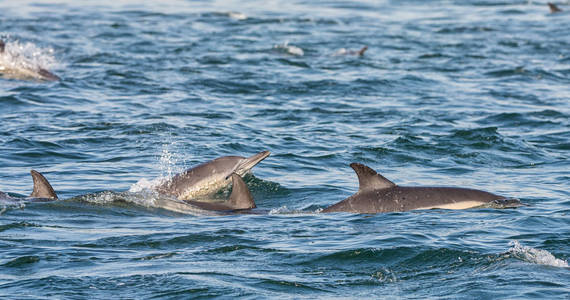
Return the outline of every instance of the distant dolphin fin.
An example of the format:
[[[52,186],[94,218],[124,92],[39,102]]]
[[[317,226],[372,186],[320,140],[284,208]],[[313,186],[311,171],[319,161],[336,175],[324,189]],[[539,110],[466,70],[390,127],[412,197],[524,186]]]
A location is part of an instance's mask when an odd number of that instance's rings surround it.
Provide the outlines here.
[[[353,163],[349,165],[354,169],[358,177],[359,183],[359,191],[364,191],[369,190],[390,188],[396,186],[395,184],[378,173],[369,167],[359,163]]]
[[[31,175],[33,179],[33,191],[30,197],[37,198],[42,198],[57,199],[57,195],[52,187],[45,177],[40,173],[34,170],[31,170]]]
[[[562,10],[556,5],[552,3],[548,2],[547,5],[549,6],[550,10],[551,13],[562,12]]]
[[[365,55],[364,54],[368,48],[369,47],[365,46],[364,47],[360,49],[357,53],[359,56]]]
[[[236,173],[232,173],[232,182],[233,180],[232,192],[229,198],[229,202],[231,206],[235,209],[247,209],[256,208],[256,205],[250,192],[247,186],[240,176]]]

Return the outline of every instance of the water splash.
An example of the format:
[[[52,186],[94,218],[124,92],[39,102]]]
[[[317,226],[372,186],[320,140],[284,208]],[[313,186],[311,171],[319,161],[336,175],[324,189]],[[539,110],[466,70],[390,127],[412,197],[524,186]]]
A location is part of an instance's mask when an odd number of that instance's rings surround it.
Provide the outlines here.
[[[18,41],[10,41],[5,43],[5,50],[0,57],[0,68],[9,69],[37,69],[41,68],[46,69],[57,68],[58,64],[54,56],[54,50],[51,48],[41,48],[31,42],[22,43]]]
[[[532,263],[551,266],[558,267],[569,267],[568,262],[557,258],[549,252],[545,250],[537,249],[530,247],[521,245],[517,240],[510,242],[511,247],[508,252],[514,257]]]

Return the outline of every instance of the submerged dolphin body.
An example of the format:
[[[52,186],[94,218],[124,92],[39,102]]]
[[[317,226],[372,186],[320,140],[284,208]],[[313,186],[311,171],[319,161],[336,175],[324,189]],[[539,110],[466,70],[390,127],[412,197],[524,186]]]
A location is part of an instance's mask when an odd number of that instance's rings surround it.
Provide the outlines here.
[[[57,200],[58,198],[54,190],[51,185],[43,175],[35,170],[31,170],[31,175],[33,179],[33,191],[29,197],[25,198],[25,200],[40,201],[46,201]],[[15,199],[4,193],[0,191],[0,199],[10,200]]]
[[[398,186],[367,166],[357,163],[352,163],[351,166],[357,174],[359,181],[359,191],[350,197],[323,210],[324,213],[333,212],[374,213],[409,211],[409,210],[438,208],[445,209],[465,209],[495,203],[501,207],[514,207],[521,206],[520,202],[515,199],[510,199],[487,192],[473,189],[448,187],[408,187]]]
[[[5,43],[0,39],[0,73],[5,78],[30,80],[51,81],[57,81],[61,80],[61,78],[47,70],[39,67],[35,68],[27,66],[21,66],[9,63],[6,63],[6,60],[10,60],[10,56],[6,55],[5,47]]]
[[[241,177],[245,174],[258,163],[270,155],[270,151],[264,151],[247,158],[239,156],[224,156],[196,166],[176,175],[164,183],[156,187],[155,190],[162,194],[173,196],[181,200],[189,200],[214,193],[230,184],[230,178],[234,172]]]
[[[228,213],[232,213],[241,212],[256,208],[256,205],[247,186],[238,174],[232,173],[231,177],[232,179],[232,191],[228,200],[220,203],[193,201],[183,201],[176,199],[171,199],[159,198],[155,200],[155,205],[161,208],[181,213],[185,213],[198,214],[202,212],[213,211],[220,211]]]

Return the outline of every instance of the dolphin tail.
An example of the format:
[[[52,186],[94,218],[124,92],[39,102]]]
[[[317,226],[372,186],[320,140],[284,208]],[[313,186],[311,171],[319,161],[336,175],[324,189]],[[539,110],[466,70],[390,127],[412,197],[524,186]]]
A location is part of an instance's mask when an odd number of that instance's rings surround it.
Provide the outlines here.
[[[43,175],[35,170],[31,170],[31,175],[33,179],[33,191],[30,197],[35,198],[42,198],[57,199],[57,195],[51,185]]]
[[[551,13],[562,12],[562,10],[556,5],[552,3],[548,2],[547,5],[549,6],[550,10]]]
[[[368,48],[369,47],[365,46],[364,47],[360,49],[357,53],[359,56],[365,55],[364,54]]]
[[[243,160],[236,168],[236,169],[232,171],[240,175],[243,175],[257,164],[263,160],[270,155],[270,151],[263,151],[244,159]]]
[[[249,209],[256,208],[256,205],[250,192],[247,186],[240,176],[236,173],[232,173],[232,179],[233,183],[232,192],[229,198],[229,202],[231,206],[235,209]]]

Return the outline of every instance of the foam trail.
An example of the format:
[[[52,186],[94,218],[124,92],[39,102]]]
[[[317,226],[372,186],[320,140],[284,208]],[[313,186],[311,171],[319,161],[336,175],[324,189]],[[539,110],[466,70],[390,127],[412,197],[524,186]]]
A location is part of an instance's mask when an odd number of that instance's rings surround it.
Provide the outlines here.
[[[517,240],[510,242],[511,247],[508,252],[517,258],[528,262],[538,264],[551,266],[558,267],[564,267],[568,268],[569,266],[567,261],[559,259],[555,257],[549,252],[545,250],[537,249],[530,247],[521,245]]]

